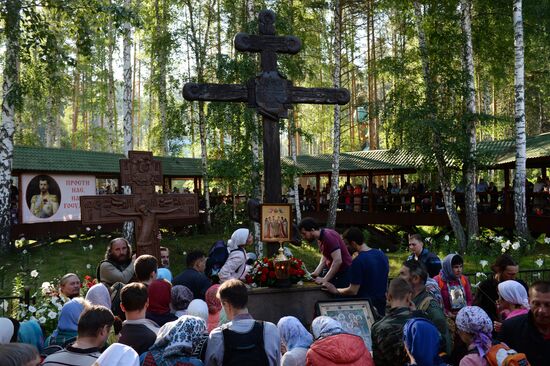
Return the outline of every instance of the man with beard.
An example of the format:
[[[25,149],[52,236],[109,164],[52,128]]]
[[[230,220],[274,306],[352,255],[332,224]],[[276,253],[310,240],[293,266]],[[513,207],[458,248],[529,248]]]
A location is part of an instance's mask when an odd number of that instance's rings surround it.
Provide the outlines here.
[[[134,264],[135,258],[132,257],[131,247],[126,239],[122,238],[115,238],[110,242],[105,255],[105,259],[98,264],[97,275],[98,282],[104,282],[108,287],[118,282],[125,284],[129,283],[134,276]]]

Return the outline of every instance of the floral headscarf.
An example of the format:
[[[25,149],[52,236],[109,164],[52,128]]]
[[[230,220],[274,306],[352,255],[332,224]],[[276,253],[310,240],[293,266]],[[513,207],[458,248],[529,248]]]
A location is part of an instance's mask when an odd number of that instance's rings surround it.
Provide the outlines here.
[[[177,285],[171,288],[171,303],[174,310],[186,310],[194,297],[192,291],[188,287],[181,285]]]
[[[287,350],[289,351],[297,347],[305,348],[309,348],[313,340],[312,336],[301,323],[298,319],[292,316],[285,316],[279,320],[277,325],[282,342],[286,345]]]
[[[96,305],[101,305],[107,307],[109,310],[111,307],[111,299],[109,291],[107,287],[103,283],[99,283],[92,286],[88,291],[86,295],[86,300],[88,300],[91,304]]]
[[[209,313],[213,314],[217,313],[221,311],[222,307],[221,301],[217,298],[217,293],[220,286],[219,284],[215,284],[208,288],[208,289],[205,294],[205,300],[208,306],[209,312]]]
[[[436,327],[429,320],[422,318],[413,318],[408,320],[403,329],[403,339],[404,343],[411,354],[415,358],[417,365],[430,366],[440,365],[442,361],[438,355],[438,353],[440,342],[440,335]]]
[[[527,292],[524,286],[520,283],[514,280],[509,280],[498,283],[498,292],[501,297],[506,301],[512,304],[517,305],[521,305],[525,309],[529,309],[530,307],[528,296]]]
[[[240,228],[242,229],[238,229],[232,234],[231,239],[229,239],[227,243],[228,251],[231,251],[239,248],[240,246],[245,245],[248,239],[249,234],[249,230],[244,228]]]
[[[492,337],[493,325],[491,320],[484,310],[477,306],[466,306],[459,311],[456,318],[456,325],[459,330],[473,335],[473,343],[476,347],[481,357],[484,357],[486,353],[491,346],[492,342]]]
[[[317,339],[334,335],[339,334],[346,333],[339,322],[327,316],[319,316],[313,320],[312,325],[312,330],[314,338]]]
[[[151,352],[161,352],[163,358],[178,357],[184,355],[191,355],[193,348],[200,339],[206,330],[206,323],[201,318],[185,315],[179,318],[175,321],[169,322],[162,326],[157,334],[157,338],[154,344],[150,349]]]

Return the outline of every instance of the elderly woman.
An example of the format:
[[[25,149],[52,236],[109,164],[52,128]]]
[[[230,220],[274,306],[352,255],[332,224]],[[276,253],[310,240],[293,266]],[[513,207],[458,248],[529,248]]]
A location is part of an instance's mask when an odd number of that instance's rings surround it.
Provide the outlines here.
[[[85,298],[89,302],[94,305],[101,305],[111,309],[111,296],[107,287],[103,283],[99,283],[92,286],[88,291]]]
[[[65,303],[60,312],[58,324],[51,336],[46,339],[45,346],[58,345],[64,347],[76,339],[77,335],[79,317],[86,307],[90,306],[90,303],[80,298],[75,298]]]
[[[172,287],[171,292],[171,305],[172,311],[176,317],[179,317],[187,314],[187,309],[194,296],[192,292],[188,287],[181,285],[177,285]]]
[[[206,323],[202,319],[192,316],[184,315],[177,320],[166,324],[160,329],[154,344],[143,356],[142,366],[167,366],[186,365],[201,366],[204,364],[198,358],[192,357],[192,353],[197,344],[206,330]]]
[[[468,306],[461,309],[458,313],[456,319],[456,323],[458,334],[461,339],[468,347],[468,352],[460,361],[459,366],[486,366],[487,362],[485,356],[492,344],[492,332],[493,328],[491,320],[484,310],[476,306]],[[522,284],[517,284],[522,287]]]
[[[170,307],[171,301],[171,289],[172,287],[170,283],[164,280],[154,280],[148,287],[148,291],[149,305],[146,312],[146,318],[155,322],[160,326],[162,326],[168,322],[176,320],[178,317],[171,313]]]
[[[218,274],[221,283],[222,283],[230,279],[237,279],[244,280],[246,275],[246,267],[247,255],[244,247],[247,245],[252,243],[253,238],[248,229],[242,228],[237,230],[232,234],[231,238],[227,243],[229,255],[225,263],[220,270]]]
[[[286,350],[281,360],[281,366],[300,366],[305,364],[306,360],[306,355],[309,348],[313,341],[313,337],[305,328],[298,319],[292,316],[287,316],[280,319],[277,325],[279,332],[282,344]]]
[[[63,300],[71,299],[80,295],[81,282],[79,278],[76,274],[72,273],[68,273],[63,276],[60,281],[59,288],[59,293]]]
[[[216,284],[208,288],[205,294],[205,300],[207,304],[208,308],[208,318],[207,322],[208,332],[210,332],[215,328],[219,326],[220,317],[220,313],[222,310],[222,305],[220,300],[217,296],[217,292],[220,285]]]
[[[351,365],[374,366],[373,359],[362,338],[358,336],[346,333],[338,321],[326,316],[321,316],[314,319],[312,323],[312,330],[315,341],[307,352],[306,359],[306,365],[311,366],[318,366],[343,365],[341,364]]]
[[[405,346],[405,348],[410,360],[409,365],[412,366],[441,366],[446,365],[439,356],[438,353],[440,345],[440,335],[436,327],[429,320],[422,318],[413,318],[408,320],[403,329],[403,339]]]
[[[499,297],[497,301],[497,307],[500,318],[501,321],[528,313],[530,308],[528,294],[524,286],[515,280],[507,280],[498,284],[498,293]],[[501,328],[502,322],[496,321],[494,323],[494,328],[496,332],[500,332]]]

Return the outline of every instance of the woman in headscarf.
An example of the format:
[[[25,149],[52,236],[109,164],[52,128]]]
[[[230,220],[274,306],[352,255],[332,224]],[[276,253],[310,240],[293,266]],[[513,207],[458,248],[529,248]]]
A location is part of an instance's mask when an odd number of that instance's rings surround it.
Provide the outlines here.
[[[154,344],[143,356],[142,366],[175,366],[181,364],[199,366],[203,365],[202,361],[192,356],[193,349],[194,349],[204,333],[206,329],[206,323],[201,319],[193,316],[185,315],[177,320],[166,324],[160,329]]]
[[[313,341],[313,337],[305,328],[298,319],[292,316],[287,316],[282,318],[281,318],[277,324],[282,344],[285,347],[286,351],[282,357],[281,362],[281,366],[300,366],[305,364],[306,360],[306,355],[309,348]]]
[[[208,312],[208,306],[204,300],[198,299],[194,299],[189,305],[187,309],[187,315],[197,317],[203,320],[206,324],[208,320],[209,313]],[[197,342],[192,352],[192,356],[201,360],[204,361],[209,335],[209,333],[206,328],[201,338]]]
[[[135,350],[129,346],[119,343],[114,343],[105,350],[93,365],[94,366],[139,366],[139,356]]]
[[[170,270],[166,268],[158,268],[157,273],[157,279],[164,279],[171,283],[172,283],[173,277],[173,276]]]
[[[487,366],[487,362],[485,356],[492,344],[492,334],[493,328],[491,320],[484,310],[476,306],[468,306],[461,309],[458,313],[456,319],[458,334],[462,340],[468,347],[468,352],[460,361],[459,366]],[[519,283],[517,284],[522,287]]]
[[[321,316],[314,319],[312,323],[312,330],[315,341],[307,352],[306,357],[306,365],[311,366],[345,365],[368,366],[374,366],[373,359],[362,338],[358,336],[346,333],[339,322],[327,316]]]
[[[176,320],[178,318],[170,312],[171,294],[171,284],[164,280],[153,280],[148,287],[148,291],[149,305],[146,312],[146,318],[155,322],[160,326],[162,326],[168,322]]]
[[[45,346],[58,345],[63,347],[77,338],[78,321],[83,310],[90,305],[87,301],[80,298],[74,298],[64,304],[60,312],[57,328],[54,331],[51,336],[46,339]]]
[[[72,298],[80,296],[81,282],[77,274],[72,273],[68,273],[63,276],[60,281],[59,288],[59,297],[66,301]]]
[[[461,308],[472,305],[473,300],[471,292],[471,287],[467,277],[462,274],[463,270],[463,260],[461,256],[457,254],[449,254],[444,259],[442,263],[442,268],[439,274],[433,278],[437,282],[441,292],[445,312],[447,316],[454,318]]]
[[[222,283],[230,279],[235,279],[244,280],[246,275],[246,266],[247,256],[244,247],[247,245],[252,243],[253,238],[248,229],[242,228],[237,230],[232,234],[231,239],[228,240],[227,244],[229,255],[226,261],[220,270],[218,274],[221,283]]]
[[[111,309],[111,297],[108,289],[103,283],[99,283],[92,286],[88,291],[85,298],[89,302],[94,305],[101,305]]]
[[[216,284],[208,288],[205,294],[205,300],[207,304],[209,313],[208,318],[207,324],[208,332],[211,332],[215,328],[219,326],[220,314],[222,307],[221,302],[217,296],[217,292],[220,285]]]
[[[20,323],[18,334],[18,342],[23,343],[30,344],[36,347],[40,353],[42,352],[44,344],[44,335],[41,328],[39,323],[35,320],[30,320]]]
[[[18,321],[12,318],[6,318],[2,317],[4,318],[0,318],[0,344],[5,344],[15,342],[17,342],[17,336],[20,325]]]
[[[171,306],[172,310],[176,317],[179,317],[186,314],[187,309],[194,296],[192,292],[188,287],[181,285],[177,285],[172,287],[171,292]]]
[[[403,339],[405,346],[405,348],[410,360],[409,365],[412,366],[441,366],[446,365],[439,356],[438,353],[440,346],[440,335],[437,329],[429,320],[422,318],[412,318],[405,323],[403,330]]]
[[[528,313],[530,308],[528,294],[523,285],[514,280],[509,280],[498,283],[498,293],[499,297],[497,301],[497,307],[501,322],[495,320],[494,325],[495,332],[500,332],[503,321],[510,318]]]

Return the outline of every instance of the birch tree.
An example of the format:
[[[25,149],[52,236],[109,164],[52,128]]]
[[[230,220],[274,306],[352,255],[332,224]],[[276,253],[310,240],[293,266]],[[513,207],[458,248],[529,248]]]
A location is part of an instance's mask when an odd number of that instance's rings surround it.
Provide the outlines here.
[[[20,18],[21,4],[20,0],[7,0],[4,6],[5,11],[3,15],[5,28],[6,42],[6,48],[5,61],[3,73],[2,118],[0,129],[0,164],[1,169],[0,174],[0,250],[5,251],[9,249],[10,245],[10,238],[11,216],[10,210],[11,202],[10,198],[11,194],[11,186],[14,143],[15,119],[16,106],[19,99],[19,87],[18,83],[19,67],[19,56],[20,46],[19,42],[20,26]]]
[[[513,7],[514,43],[515,56],[514,79],[515,96],[514,101],[515,107],[514,111],[516,144],[516,161],[514,187],[514,200],[515,228],[518,236],[526,240],[530,240],[530,235],[527,222],[526,211],[526,191],[525,187],[526,175],[526,134],[525,104],[524,63],[523,19],[522,10],[522,0],[513,0]]]
[[[472,40],[471,19],[471,0],[460,0],[461,20],[461,24],[464,40],[463,61],[463,65],[466,82],[465,94],[466,108],[466,114],[465,118],[466,128],[466,132],[468,136],[468,144],[466,165],[465,209],[466,213],[466,223],[469,241],[475,240],[479,233],[478,217],[476,195],[476,106],[474,76],[474,66]]]
[[[466,236],[457,212],[453,193],[451,187],[448,168],[443,147],[442,137],[435,124],[437,116],[437,107],[435,101],[433,76],[431,74],[427,42],[425,34],[422,25],[422,11],[420,3],[415,0],[414,5],[415,22],[417,30],[418,40],[423,73],[428,114],[427,118],[431,121],[433,134],[431,139],[431,143],[437,167],[439,181],[444,201],[445,208],[452,228],[458,241],[460,251],[464,254],[467,244]]]
[[[340,145],[341,126],[340,115],[340,106],[335,104],[334,109],[333,144],[333,155],[331,179],[330,194],[329,213],[327,223],[327,227],[334,228],[336,223],[339,185]],[[340,76],[342,37],[341,31],[342,13],[342,8],[339,0],[335,0],[333,4],[334,38],[333,55],[334,59],[333,78],[333,88],[340,88]]]

